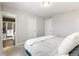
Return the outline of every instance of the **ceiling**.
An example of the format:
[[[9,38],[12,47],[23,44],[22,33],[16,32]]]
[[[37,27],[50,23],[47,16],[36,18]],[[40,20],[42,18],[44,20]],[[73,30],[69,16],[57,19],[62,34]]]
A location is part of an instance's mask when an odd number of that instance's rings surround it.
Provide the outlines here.
[[[69,11],[74,10],[79,8],[79,3],[75,2],[50,2],[52,5],[48,7],[45,7],[41,5],[41,2],[2,2],[2,6],[6,6],[15,8],[29,12],[36,15],[40,16],[44,18],[48,18],[49,17],[60,13],[64,13]]]

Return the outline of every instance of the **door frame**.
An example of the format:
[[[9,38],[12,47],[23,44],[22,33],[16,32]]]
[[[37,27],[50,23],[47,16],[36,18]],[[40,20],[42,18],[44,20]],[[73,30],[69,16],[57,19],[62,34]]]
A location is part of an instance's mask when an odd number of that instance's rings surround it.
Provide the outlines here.
[[[2,11],[2,48],[3,46],[3,17],[12,18],[14,18],[15,20],[15,44],[16,46],[16,15],[8,12]]]

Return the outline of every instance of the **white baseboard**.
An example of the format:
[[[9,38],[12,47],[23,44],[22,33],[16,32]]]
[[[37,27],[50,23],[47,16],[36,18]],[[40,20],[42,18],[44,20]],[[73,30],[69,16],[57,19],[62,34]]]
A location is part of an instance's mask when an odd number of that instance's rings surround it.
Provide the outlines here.
[[[25,41],[21,42],[15,42],[17,43],[14,45],[18,46],[16,45],[21,45],[25,43]]]

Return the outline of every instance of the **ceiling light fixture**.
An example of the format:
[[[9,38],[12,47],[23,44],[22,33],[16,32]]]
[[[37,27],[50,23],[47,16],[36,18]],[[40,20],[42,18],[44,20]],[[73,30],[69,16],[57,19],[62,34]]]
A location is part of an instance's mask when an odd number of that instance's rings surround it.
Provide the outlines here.
[[[48,7],[52,4],[49,2],[42,2],[42,6],[47,7]]]

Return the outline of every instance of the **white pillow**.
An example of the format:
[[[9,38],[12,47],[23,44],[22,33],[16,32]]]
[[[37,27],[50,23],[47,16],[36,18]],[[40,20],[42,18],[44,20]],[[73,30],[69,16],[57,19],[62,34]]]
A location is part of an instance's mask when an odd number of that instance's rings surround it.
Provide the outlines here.
[[[68,54],[69,56],[69,52],[79,44],[79,32],[75,32],[77,33],[74,33],[65,38],[59,47],[58,51],[59,55],[67,55]]]

